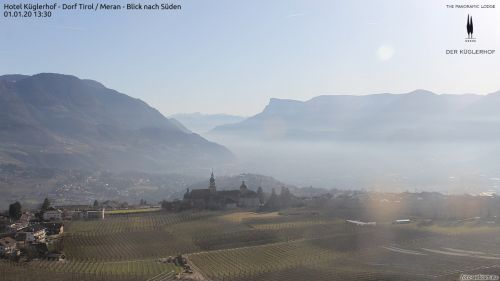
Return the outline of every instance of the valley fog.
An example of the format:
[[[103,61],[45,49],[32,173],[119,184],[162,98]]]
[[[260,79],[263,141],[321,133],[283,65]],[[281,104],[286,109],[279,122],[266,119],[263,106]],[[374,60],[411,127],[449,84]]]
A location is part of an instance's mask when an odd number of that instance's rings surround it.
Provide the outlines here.
[[[410,191],[436,191],[446,193],[468,193],[475,194],[499,190],[500,173],[498,169],[500,162],[496,156],[500,150],[499,145],[491,142],[397,142],[351,141],[347,142],[257,141],[224,136],[210,135],[209,139],[224,145],[236,155],[238,163],[232,172],[247,172],[271,175],[279,179],[286,179],[291,184],[326,188],[351,189],[362,189],[399,192]]]

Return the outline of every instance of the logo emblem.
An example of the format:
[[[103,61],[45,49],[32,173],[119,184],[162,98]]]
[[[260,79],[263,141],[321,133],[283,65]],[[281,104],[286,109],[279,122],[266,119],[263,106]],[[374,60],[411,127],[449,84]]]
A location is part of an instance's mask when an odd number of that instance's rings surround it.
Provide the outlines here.
[[[473,37],[473,24],[472,15],[471,17],[468,13],[467,20],[466,28],[467,30],[467,36],[468,36],[465,40],[465,42],[476,42],[476,38]]]

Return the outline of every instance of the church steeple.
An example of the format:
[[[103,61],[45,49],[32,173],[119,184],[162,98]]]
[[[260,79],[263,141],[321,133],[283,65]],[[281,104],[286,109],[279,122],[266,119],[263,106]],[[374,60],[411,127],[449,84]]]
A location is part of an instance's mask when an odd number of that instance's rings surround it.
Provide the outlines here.
[[[246,193],[247,191],[247,187],[244,180],[243,182],[242,180],[242,183],[240,187],[240,192],[242,193]]]
[[[209,189],[211,193],[215,193],[216,191],[216,187],[215,180],[213,172],[213,169],[211,175],[210,179],[209,188]]]

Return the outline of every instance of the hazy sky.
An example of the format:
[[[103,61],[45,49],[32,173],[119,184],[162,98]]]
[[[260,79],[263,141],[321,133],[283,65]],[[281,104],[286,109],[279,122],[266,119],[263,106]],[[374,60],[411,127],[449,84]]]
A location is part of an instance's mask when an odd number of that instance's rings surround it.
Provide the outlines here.
[[[493,9],[446,9],[445,4],[493,3],[497,1],[466,1],[414,0],[318,1],[310,0],[298,1],[258,0],[252,1],[192,0],[171,2],[183,5],[181,11],[55,12],[52,19],[12,19],[0,18],[0,73],[34,74],[41,72],[57,72],[100,81],[109,87],[146,101],[166,115],[183,112],[225,113],[251,115],[261,111],[271,97],[305,100],[321,94],[366,94],[384,92],[402,93],[421,88],[441,93],[487,93],[500,90],[500,54],[484,56],[445,55],[445,49],[478,48],[497,49],[500,41],[500,7]],[[469,12],[473,17],[476,43],[465,43],[466,31],[466,19]]]

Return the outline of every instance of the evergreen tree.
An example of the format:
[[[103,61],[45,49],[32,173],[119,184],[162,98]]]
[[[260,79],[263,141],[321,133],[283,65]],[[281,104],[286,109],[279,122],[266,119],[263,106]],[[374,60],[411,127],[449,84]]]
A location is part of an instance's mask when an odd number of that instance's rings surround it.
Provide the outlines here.
[[[99,203],[96,199],[93,204],[94,209],[95,208],[99,207]]]
[[[257,191],[257,195],[261,204],[263,204],[265,200],[265,197],[262,187],[259,186]]]
[[[280,201],[278,196],[276,193],[275,189],[273,187],[271,195],[266,203],[264,204],[263,209],[264,210],[270,211],[273,210],[278,210],[280,207]]]
[[[282,186],[280,196],[280,203],[281,207],[286,207],[290,206],[291,202],[291,194],[288,188]]]
[[[50,207],[50,202],[48,198],[45,198],[41,207],[41,211],[43,212],[49,209]]]
[[[22,207],[20,203],[16,201],[15,203],[9,205],[9,217],[14,220],[18,220],[21,218],[22,214]]]
[[[169,204],[166,200],[162,200],[160,203],[160,204],[163,210],[164,209],[168,209],[169,205]]]

